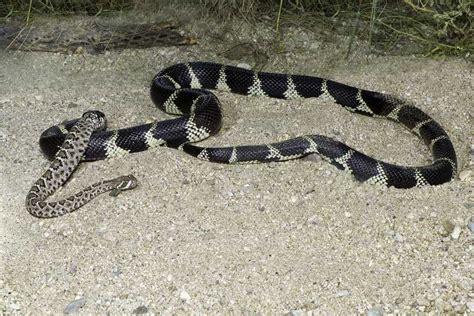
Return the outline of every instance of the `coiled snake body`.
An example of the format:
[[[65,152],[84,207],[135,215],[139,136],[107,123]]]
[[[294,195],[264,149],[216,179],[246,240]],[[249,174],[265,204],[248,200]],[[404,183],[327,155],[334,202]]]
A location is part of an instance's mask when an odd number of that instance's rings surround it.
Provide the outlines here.
[[[168,113],[181,116],[177,118],[113,131],[99,130],[93,133],[87,141],[85,133],[80,140],[88,144],[81,159],[86,160],[98,160],[144,150],[156,146],[166,146],[179,149],[195,157],[211,162],[228,163],[284,161],[316,153],[338,168],[350,172],[357,180],[402,188],[407,188],[441,184],[451,180],[456,173],[456,155],[452,144],[447,134],[439,124],[421,110],[391,95],[360,89],[322,78],[298,75],[256,72],[236,67],[204,62],[190,62],[171,66],[161,71],[154,77],[151,87],[151,98],[160,109]],[[370,157],[338,141],[322,135],[308,135],[272,144],[213,148],[196,146],[190,143],[199,141],[217,132],[220,128],[222,115],[220,102],[214,94],[206,89],[214,89],[234,92],[239,94],[265,96],[276,98],[289,99],[318,97],[333,101],[352,112],[370,116],[383,117],[400,123],[421,137],[433,154],[433,164],[416,167],[396,166]],[[66,138],[66,129],[76,133],[80,128],[75,126],[79,120],[73,120],[48,129],[41,135],[40,145],[44,153],[52,159]],[[56,216],[61,214],[42,210],[34,193],[27,198],[27,205],[33,205],[32,198],[36,200],[37,210],[28,209],[35,216]],[[40,191],[38,182],[50,183],[53,177],[52,166],[33,187],[33,191]],[[69,213],[77,205],[71,202],[66,208]],[[58,167],[63,171],[70,166],[64,164]],[[67,141],[66,146],[71,147],[71,142]],[[64,154],[68,150],[59,150]]]

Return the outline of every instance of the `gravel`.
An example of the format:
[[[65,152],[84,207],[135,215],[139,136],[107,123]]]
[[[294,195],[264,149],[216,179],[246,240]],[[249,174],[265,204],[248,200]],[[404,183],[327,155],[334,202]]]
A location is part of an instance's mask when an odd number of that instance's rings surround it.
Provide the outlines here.
[[[324,38],[293,26],[284,28],[284,52],[272,52],[273,26],[229,22],[236,27],[221,37],[213,36],[225,28],[213,19],[194,19],[182,13],[186,28],[200,40],[198,45],[112,52],[102,55],[63,55],[47,53],[0,52],[0,165],[2,170],[0,216],[0,313],[51,314],[80,312],[85,314],[258,312],[279,313],[315,311],[323,314],[447,312],[472,312],[472,264],[472,198],[472,116],[473,67],[464,60],[447,58],[440,60],[411,56],[379,56],[371,54],[367,43],[355,41],[350,59],[345,59],[348,37]],[[202,162],[173,149],[159,148],[111,160],[82,164],[68,184],[57,196],[63,197],[99,179],[105,179],[132,173],[139,179],[139,187],[115,198],[103,195],[76,212],[57,219],[41,220],[31,217],[24,208],[25,193],[48,164],[38,149],[38,137],[43,130],[65,119],[79,117],[85,110],[98,109],[106,113],[111,129],[170,118],[150,105],[148,85],[155,72],[172,63],[195,60],[254,65],[252,60],[229,61],[219,54],[240,41],[256,43],[271,56],[265,70],[319,75],[372,90],[391,93],[413,101],[447,129],[458,155],[458,169],[464,177],[441,186],[408,190],[389,189],[359,183],[319,158],[270,164],[229,166]],[[254,144],[314,133],[332,136],[368,154],[392,163],[415,165],[426,163],[431,159],[424,143],[397,124],[349,113],[335,105],[318,100],[286,101],[219,93],[225,111],[221,133],[202,143],[207,145]]]
[[[86,304],[86,300],[85,298],[81,298],[71,302],[65,307],[63,312],[66,314],[76,313]]]

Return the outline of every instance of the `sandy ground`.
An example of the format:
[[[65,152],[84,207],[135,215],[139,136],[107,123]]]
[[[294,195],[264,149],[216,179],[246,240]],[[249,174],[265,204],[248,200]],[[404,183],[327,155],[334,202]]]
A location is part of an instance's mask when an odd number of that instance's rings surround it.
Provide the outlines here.
[[[38,137],[43,130],[66,119],[75,118],[90,108],[106,112],[111,129],[170,118],[155,108],[149,99],[148,84],[157,70],[177,62],[203,60],[233,64],[252,60],[228,60],[220,54],[234,44],[236,39],[251,41],[267,47],[269,28],[239,25],[219,39],[210,31],[223,29],[201,20],[187,27],[201,39],[199,46],[117,51],[98,56],[87,55],[71,56],[47,53],[0,52],[0,93],[1,231],[0,312],[5,313],[131,313],[240,311],[362,313],[373,315],[403,311],[430,311],[474,313],[473,272],[473,142],[472,113],[474,84],[472,64],[459,59],[436,60],[418,57],[370,55],[364,43],[356,43],[354,55],[344,60],[348,38],[333,38],[330,42],[297,28],[287,29],[283,52],[271,54],[265,70],[323,76],[360,87],[394,94],[413,101],[445,127],[458,153],[459,177],[443,186],[408,190],[386,189],[354,181],[352,177],[317,158],[273,164],[228,166],[203,162],[172,149],[159,148],[117,159],[82,164],[66,187],[57,195],[63,197],[97,180],[132,173],[139,179],[139,187],[116,198],[101,196],[74,213],[57,219],[41,220],[30,216],[23,205],[27,190],[49,164],[38,149]],[[419,139],[395,123],[355,115],[321,100],[285,101],[219,93],[225,108],[224,128],[217,136],[204,142],[209,145],[256,144],[311,133],[330,135],[370,155],[399,164],[416,165],[430,162],[429,152]]]

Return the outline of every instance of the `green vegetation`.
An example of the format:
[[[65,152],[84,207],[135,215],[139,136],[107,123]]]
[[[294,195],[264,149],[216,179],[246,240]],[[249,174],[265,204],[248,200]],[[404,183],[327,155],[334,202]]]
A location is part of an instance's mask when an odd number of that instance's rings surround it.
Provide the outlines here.
[[[310,30],[316,26],[325,28],[330,31],[348,35],[351,39],[348,50],[349,54],[353,38],[358,37],[366,39],[373,48],[384,51],[389,51],[400,45],[410,44],[417,47],[417,51],[429,55],[462,55],[471,54],[474,50],[474,39],[471,8],[474,0],[401,0],[397,1],[365,0],[352,1],[348,0],[204,0],[178,1],[112,0],[7,0],[5,4],[0,4],[0,15],[4,17],[21,16],[28,23],[35,14],[78,14],[99,15],[125,10],[138,10],[147,6],[161,6],[169,4],[185,3],[193,5],[198,9],[225,19],[235,15],[243,17],[249,21],[256,21],[263,18],[274,20],[277,35],[287,25],[298,25]]]
[[[5,16],[17,15],[24,16],[28,21],[34,14],[59,14],[63,15],[84,13],[90,15],[97,15],[134,8],[134,3],[140,1],[126,0],[8,0],[4,0],[6,4],[0,4],[0,15]]]

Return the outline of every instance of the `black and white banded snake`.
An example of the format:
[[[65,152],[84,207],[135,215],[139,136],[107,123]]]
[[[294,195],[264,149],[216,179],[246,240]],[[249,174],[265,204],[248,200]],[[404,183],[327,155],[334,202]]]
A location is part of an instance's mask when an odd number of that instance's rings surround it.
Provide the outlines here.
[[[116,194],[136,186],[136,179],[132,176],[121,177],[93,185],[66,199],[55,202],[43,201],[68,179],[81,159],[87,161],[98,160],[144,150],[157,146],[166,146],[179,149],[197,158],[212,162],[229,163],[284,161],[316,153],[338,168],[350,172],[357,180],[400,188],[422,187],[428,185],[438,185],[449,181],[455,176],[457,164],[455,151],[447,134],[439,124],[418,108],[391,95],[356,88],[330,80],[310,76],[257,72],[241,68],[206,62],[192,62],[173,65],[159,72],[152,80],[151,97],[156,106],[167,113],[179,115],[178,118],[112,131],[105,131],[103,114],[95,111],[85,113],[82,119],[68,121],[48,129],[41,134],[40,145],[47,158],[54,159],[50,167],[41,178],[36,181],[27,195],[26,205],[29,212],[36,217],[56,217],[73,211],[103,192],[111,191]],[[308,135],[270,144],[213,148],[197,146],[190,144],[204,139],[220,130],[222,115],[221,106],[217,97],[206,89],[214,89],[249,95],[288,99],[319,97],[331,100],[352,112],[370,116],[381,117],[398,122],[418,135],[430,149],[433,156],[433,163],[427,166],[411,167],[393,165],[370,157],[334,139],[320,135]],[[71,131],[70,136],[66,137],[67,131]]]

